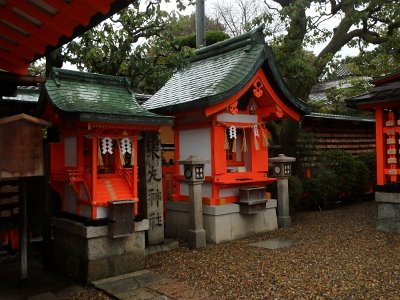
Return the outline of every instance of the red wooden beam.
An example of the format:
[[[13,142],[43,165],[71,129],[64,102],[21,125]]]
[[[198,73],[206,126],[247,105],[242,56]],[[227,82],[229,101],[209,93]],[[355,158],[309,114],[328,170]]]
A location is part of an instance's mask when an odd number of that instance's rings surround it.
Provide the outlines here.
[[[0,23],[0,29],[3,34],[4,37],[8,38],[8,40],[4,38],[2,39],[5,40],[9,43],[15,46],[18,46],[14,44],[9,40],[15,41],[19,45],[24,45],[26,49],[27,48],[33,51],[32,52],[31,56],[35,53],[42,51],[42,50],[45,46],[44,42],[40,42],[36,39],[32,39],[28,37],[30,36],[25,36],[17,31],[10,28]]]
[[[6,20],[24,31],[28,32],[30,35],[34,35],[38,39],[44,42],[44,45],[56,45],[58,41],[59,36],[52,31],[47,28],[43,26],[44,25],[42,21],[37,19],[41,24],[41,25],[35,25],[13,11],[13,5],[8,4],[2,13],[2,20]],[[28,15],[30,13],[23,11]]]
[[[23,66],[17,65],[12,64],[8,61],[3,60],[1,56],[0,58],[0,64],[1,68],[6,70],[10,72],[17,73],[21,74],[26,73],[28,66],[27,64]]]
[[[73,24],[70,19],[64,17],[62,12],[59,11],[53,16],[43,11],[34,5],[30,5],[26,2],[21,0],[17,1],[15,0],[13,4],[25,12],[29,12],[29,15],[42,22],[44,27],[45,27],[49,30],[51,30],[58,35],[63,35],[70,36],[73,31]]]
[[[113,1],[108,1],[102,0],[104,1],[100,1],[94,0],[96,1],[90,0],[80,0],[81,5],[84,6],[89,6],[93,8],[93,10],[97,11],[105,15],[106,14],[110,11],[110,6],[112,2]]]
[[[5,55],[7,55],[13,59],[15,57],[27,60],[28,61],[35,53],[33,49],[22,47],[19,46],[21,45],[16,45],[12,44],[1,38],[0,39],[0,47],[3,51],[2,57],[3,59]],[[8,49],[8,51],[6,51],[3,49]]]
[[[73,1],[69,3],[67,3],[63,1],[59,1],[52,3],[52,5],[61,11],[65,18],[66,17],[76,21],[80,24],[76,24],[79,25],[88,26],[91,18],[98,11],[94,11],[91,8],[84,5],[79,1]]]

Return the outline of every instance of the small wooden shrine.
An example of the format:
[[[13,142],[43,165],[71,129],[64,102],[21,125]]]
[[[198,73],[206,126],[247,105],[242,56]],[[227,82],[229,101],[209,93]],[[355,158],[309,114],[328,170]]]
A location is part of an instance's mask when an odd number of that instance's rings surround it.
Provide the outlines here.
[[[119,77],[65,70],[54,68],[42,91],[38,105],[43,118],[53,122],[53,130],[49,132],[50,148],[50,185],[58,194],[61,199],[61,214],[52,219],[54,234],[54,251],[53,264],[60,271],[73,278],[86,282],[136,271],[144,269],[145,243],[145,231],[149,230],[149,220],[136,218],[138,211],[138,162],[146,157],[138,157],[138,139],[144,139],[147,133],[158,133],[160,125],[170,123],[171,118],[156,115],[147,111],[137,104],[130,90],[130,83],[123,77]],[[148,181],[143,177],[141,182]]]
[[[57,191],[62,201],[61,209],[65,212],[93,219],[108,218],[108,207],[110,202],[128,200],[138,201],[137,168],[138,163],[137,142],[141,132],[146,131],[158,131],[160,125],[169,122],[169,118],[156,115],[145,110],[138,105],[130,92],[129,83],[124,77],[118,77],[65,70],[54,68],[51,77],[46,83],[44,91],[39,101],[39,106],[42,112],[42,117],[51,121],[58,130],[58,141],[51,143],[51,170],[50,183],[53,189]],[[137,214],[137,204],[134,210]]]
[[[175,115],[174,129],[175,133],[175,161],[183,160],[191,155],[195,155],[207,161],[205,168],[206,182],[203,186],[203,203],[214,205],[236,202],[238,198],[238,186],[264,185],[274,179],[268,177],[268,133],[265,127],[265,121],[289,118],[299,121],[302,114],[309,111],[308,106],[292,95],[286,87],[274,63],[270,48],[265,44],[262,32],[263,26],[249,33],[196,51],[196,57],[188,67],[174,75],[165,86],[144,104],[145,108],[158,113]],[[180,183],[173,200],[181,201],[187,199],[187,190],[182,182],[183,178],[182,167],[176,164],[177,179]]]
[[[211,206],[221,206],[239,202],[239,189],[259,186],[265,189],[265,185],[275,180],[268,175],[268,132],[264,125],[266,121],[288,118],[299,121],[303,115],[311,111],[307,105],[290,93],[276,67],[271,50],[265,43],[262,26],[248,33],[198,50],[190,65],[178,72],[152,97],[143,104],[145,108],[157,113],[174,116],[175,172],[175,192],[172,197],[174,202],[188,201],[188,187],[184,181],[183,166],[176,163],[191,156],[196,156],[206,161],[204,169],[205,181],[202,187],[203,204]],[[167,213],[167,226],[169,221]]]
[[[372,81],[373,87],[369,93],[354,97],[347,100],[347,106],[365,110],[371,110],[375,111],[376,147],[377,175],[377,184],[375,197],[376,201],[380,202],[378,216],[378,229],[389,231],[400,232],[400,138],[400,73],[395,73]]]

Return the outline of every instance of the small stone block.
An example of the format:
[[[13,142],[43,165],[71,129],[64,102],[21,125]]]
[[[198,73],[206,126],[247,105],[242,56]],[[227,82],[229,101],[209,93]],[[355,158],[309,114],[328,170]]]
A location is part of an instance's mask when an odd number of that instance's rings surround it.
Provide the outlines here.
[[[243,214],[249,215],[251,214],[255,214],[262,211],[266,210],[266,200],[265,202],[257,204],[251,205],[240,205],[240,213]]]
[[[207,246],[206,245],[206,234],[204,229],[199,229],[201,230],[188,230],[187,233],[188,245],[190,249],[195,249],[203,247]]]
[[[284,217],[280,216],[277,217],[278,223],[278,227],[281,228],[289,228],[291,225],[291,217],[289,216]]]
[[[143,220],[139,222],[135,222],[134,225],[134,231],[144,231],[149,229],[149,220],[147,219],[143,219]]]
[[[148,271],[147,272],[143,272],[139,274],[134,277],[137,282],[138,282],[139,286],[146,286],[157,282],[161,282],[164,280],[165,280],[163,276],[159,275],[159,274]]]
[[[133,290],[121,293],[115,295],[117,299],[126,300],[152,300],[158,297],[162,296],[162,295],[150,289],[146,288],[138,288]]]
[[[106,282],[99,284],[95,284],[96,288],[100,289],[114,295],[130,291],[135,289],[139,287],[138,283],[137,282],[134,277],[130,277],[128,278],[123,278],[112,281]]]
[[[274,250],[298,244],[298,242],[296,241],[290,240],[283,238],[275,238],[273,239],[272,239],[255,243],[251,244],[253,246]]]

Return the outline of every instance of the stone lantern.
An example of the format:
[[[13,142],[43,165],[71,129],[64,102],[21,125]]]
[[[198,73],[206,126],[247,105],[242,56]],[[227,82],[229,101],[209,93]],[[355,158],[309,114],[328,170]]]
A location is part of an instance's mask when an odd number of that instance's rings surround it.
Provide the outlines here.
[[[203,228],[203,220],[202,201],[201,186],[204,181],[204,167],[205,161],[201,160],[196,156],[189,156],[186,160],[178,162],[184,166],[184,178],[188,185],[189,189],[189,197],[190,207],[189,216],[190,228],[188,231],[188,242],[189,248],[198,248],[206,246],[206,236],[205,231]]]
[[[292,163],[297,160],[293,157],[288,157],[283,154],[279,154],[278,157],[270,158],[269,161],[273,166],[273,175],[278,179],[277,183],[278,203],[278,227],[291,227],[291,219],[289,211],[289,200],[288,179],[292,172]]]

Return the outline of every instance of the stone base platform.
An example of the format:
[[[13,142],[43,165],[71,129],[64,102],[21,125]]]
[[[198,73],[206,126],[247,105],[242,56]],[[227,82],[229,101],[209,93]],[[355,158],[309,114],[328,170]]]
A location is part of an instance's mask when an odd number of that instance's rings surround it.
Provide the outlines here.
[[[78,222],[63,218],[53,218],[54,234],[54,247],[53,263],[57,270],[70,277],[85,283],[101,279],[142,270],[145,268],[145,230],[148,230],[149,224],[148,220],[134,223],[134,233],[124,237],[114,238],[109,237],[108,226],[85,226]]]
[[[266,204],[266,210],[254,214],[248,215],[240,214],[240,206],[237,204],[229,204],[217,206],[213,206],[203,205],[203,225],[206,232],[206,239],[207,243],[214,244],[235,240],[256,234],[274,230],[278,228],[276,210],[277,200],[271,198]],[[166,236],[173,238],[187,238],[189,227],[189,202],[166,202],[167,215],[166,216]]]
[[[375,201],[379,203],[378,212],[377,229],[382,231],[400,233],[400,193],[380,192],[375,192]]]

